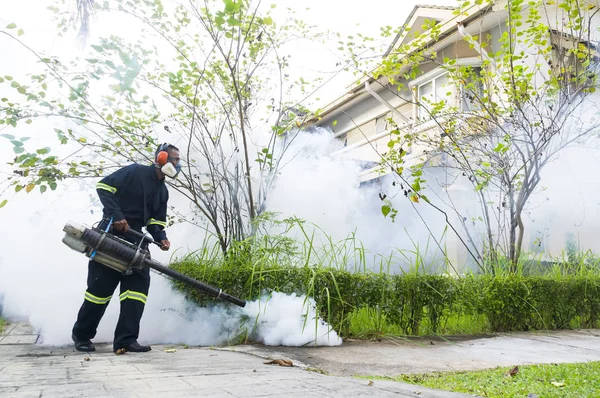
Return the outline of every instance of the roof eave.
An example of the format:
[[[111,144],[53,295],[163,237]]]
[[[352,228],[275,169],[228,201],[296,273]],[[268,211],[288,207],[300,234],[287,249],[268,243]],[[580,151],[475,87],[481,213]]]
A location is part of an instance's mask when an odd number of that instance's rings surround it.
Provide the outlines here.
[[[319,120],[347,103],[357,96],[363,93],[359,92],[364,89],[364,84],[367,82],[372,82],[376,80],[372,77],[365,74],[357,83],[347,87],[347,91],[339,97],[325,106],[319,116]],[[444,39],[455,33],[457,30],[457,23],[450,23],[455,20],[461,15],[458,15],[443,23],[441,33],[436,40],[431,38],[428,42],[414,51],[417,51],[423,48],[426,48],[440,41],[440,37]],[[466,25],[479,17],[492,6],[488,4],[484,5],[475,5],[464,11],[466,12],[473,11],[468,15],[466,15],[464,19],[460,21],[463,25]],[[314,118],[304,124],[305,125],[312,124],[317,121]],[[448,25],[444,30],[444,25]]]

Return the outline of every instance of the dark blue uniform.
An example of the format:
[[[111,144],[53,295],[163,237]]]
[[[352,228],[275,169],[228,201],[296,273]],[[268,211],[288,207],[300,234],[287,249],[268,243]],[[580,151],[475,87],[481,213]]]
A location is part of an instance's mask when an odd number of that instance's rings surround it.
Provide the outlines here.
[[[139,333],[139,325],[146,301],[150,282],[150,277],[148,268],[125,275],[91,259],[88,266],[87,290],[72,333],[79,340],[90,340],[95,336],[98,325],[117,286],[120,282],[120,298],[121,306],[119,319],[116,327],[113,345],[115,350],[129,345],[137,340]],[[155,167],[133,164],[123,168],[104,178],[96,186],[97,192],[103,205],[104,220],[100,223],[100,228],[105,229],[109,219],[116,221],[126,219],[130,227],[139,233],[144,225],[155,240],[160,241],[167,239],[165,234],[168,193],[164,180],[158,179]],[[120,237],[137,244],[138,238],[125,234]]]

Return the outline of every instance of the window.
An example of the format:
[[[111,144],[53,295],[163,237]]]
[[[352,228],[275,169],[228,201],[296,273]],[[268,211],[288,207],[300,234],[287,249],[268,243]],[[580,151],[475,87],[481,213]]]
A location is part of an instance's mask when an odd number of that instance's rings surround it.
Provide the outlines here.
[[[466,82],[458,87],[448,73],[439,68],[436,76],[436,69],[429,73],[434,76],[420,81],[417,78],[417,97],[419,102],[416,115],[419,121],[423,122],[431,119],[431,113],[437,103],[444,101],[445,106],[456,107],[465,112],[473,112],[480,109],[482,99],[485,94],[483,80],[480,78],[482,70],[481,66],[477,65],[470,66],[469,73],[470,77]]]
[[[552,44],[552,57],[551,61],[552,74],[558,79],[560,86],[560,90],[559,94],[561,99],[568,100],[570,96],[578,94],[584,89],[593,86],[597,76],[596,69],[599,60],[596,46],[586,41],[582,41],[576,37],[560,32],[553,30],[550,35]]]
[[[482,67],[472,67],[471,75],[464,86],[461,90],[461,99],[462,105],[461,109],[466,112],[471,112],[479,110],[481,107],[481,102],[484,95],[484,86],[481,77]],[[479,76],[474,79],[473,76]]]
[[[387,128],[387,114],[376,119],[376,120],[375,134],[378,134],[386,130]]]
[[[448,74],[445,73],[419,86],[418,87],[417,92],[419,104],[417,117],[421,121],[425,121],[431,119],[431,112],[434,108],[434,104],[444,100],[446,102],[453,97],[454,90],[454,86],[450,80]]]

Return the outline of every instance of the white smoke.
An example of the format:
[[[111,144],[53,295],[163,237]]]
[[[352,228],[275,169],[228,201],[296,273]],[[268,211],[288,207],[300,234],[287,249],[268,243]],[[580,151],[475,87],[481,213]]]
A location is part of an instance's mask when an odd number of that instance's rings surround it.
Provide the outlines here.
[[[140,340],[150,343],[190,344],[204,346],[229,344],[241,341],[240,336],[247,336],[251,340],[271,346],[299,346],[308,345],[329,346],[340,345],[342,340],[333,329],[317,316],[314,299],[304,296],[288,295],[277,292],[262,297],[258,300],[247,302],[244,308],[222,304],[218,304],[210,308],[200,308],[186,301],[181,294],[171,290],[166,280],[155,277],[153,282],[152,293],[149,297],[146,313],[141,323],[141,332]]]
[[[244,308],[220,304],[210,308],[201,308],[189,303],[180,295],[169,290],[166,282],[161,280],[149,299],[146,314],[141,324],[142,340],[151,343],[182,343],[205,346],[233,343],[240,340],[240,336],[247,336],[251,340],[271,346],[298,346],[309,345],[332,346],[341,344],[342,340],[317,314],[314,300],[305,296],[290,295],[274,292],[269,295],[264,295],[258,300],[248,302]]]
[[[275,291],[271,297],[265,297],[247,304],[243,311],[250,321],[257,319],[254,334],[258,340],[266,345],[301,346],[312,344],[329,346],[340,345],[342,341],[329,325],[317,316],[315,303],[313,299],[305,296],[286,295]]]
[[[41,335],[44,345],[70,344],[71,331],[86,288],[87,261],[85,257],[69,249],[61,243],[63,225],[70,220],[90,225],[99,220],[100,211],[93,187],[95,181],[63,183],[57,192],[48,192],[41,196],[37,191],[8,198],[10,202],[0,212],[1,225],[0,232],[0,297],[4,296],[3,317],[28,320]],[[431,226],[433,235],[439,239],[444,229],[443,216],[422,203],[417,206],[421,216],[416,214],[411,203],[401,195],[392,199],[399,212],[395,224],[381,216],[379,193],[394,194],[389,182],[362,188],[358,186],[359,167],[351,160],[329,155],[337,144],[329,132],[321,130],[311,134],[300,134],[283,161],[284,166],[268,199],[268,210],[280,213],[280,218],[295,216],[316,224],[322,229],[317,246],[328,245],[328,235],[334,241],[342,240],[356,230],[356,243],[361,242],[371,255],[370,266],[377,267],[374,257],[405,249],[407,257],[397,256],[395,263],[397,269],[412,261],[417,247],[422,253],[434,245],[420,216]],[[216,345],[234,341],[244,330],[248,330],[252,338],[265,344],[302,345],[306,344],[335,345],[340,343],[339,336],[315,314],[313,302],[305,297],[275,293],[248,304],[244,309],[223,305],[200,309],[171,289],[169,281],[153,274],[147,306],[142,319],[140,341],[152,343],[183,343],[193,345]],[[527,222],[544,239],[545,249],[559,252],[563,246],[565,234],[570,232],[580,239],[581,249],[600,249],[597,237],[600,232],[600,173],[595,172],[598,162],[598,149],[572,148],[545,169],[541,191],[532,199]],[[173,252],[181,254],[198,248],[204,240],[201,231],[185,224],[178,224],[167,231],[174,248],[169,252],[153,251],[153,257],[167,264]],[[113,299],[101,323],[95,341],[111,341],[118,316],[119,302]],[[19,127],[19,135],[35,137],[26,144],[34,148],[48,145],[34,125]],[[3,138],[0,142],[0,159],[11,159],[14,155],[10,144]],[[12,74],[28,65],[3,64],[3,72]],[[172,204],[179,206],[184,203],[172,193]],[[2,163],[0,170],[9,174],[13,171]],[[53,35],[45,35],[47,41]]]
[[[92,225],[101,218],[101,207],[95,195],[95,180],[63,182],[56,192],[47,192],[42,196],[36,190],[26,195],[15,195],[2,210],[2,218],[5,228],[0,229],[0,240],[8,243],[0,254],[0,291],[3,296],[3,316],[13,319],[29,321],[41,336],[40,343],[46,345],[62,345],[70,343],[71,330],[81,304],[86,286],[87,260],[83,255],[71,250],[61,242],[63,225],[70,221]],[[152,343],[181,343],[193,345],[220,345],[235,341],[245,330],[253,340],[269,345],[341,345],[341,339],[325,322],[316,316],[314,301],[309,298],[275,293],[248,304],[244,309],[221,304],[208,308],[200,308],[187,301],[182,294],[172,289],[168,280],[153,273],[147,305],[141,324],[140,341]],[[203,232],[188,224],[178,224],[168,230],[168,236],[179,255],[199,248],[204,241]],[[119,310],[119,300],[113,298],[101,322],[95,341],[112,341]],[[167,264],[173,252],[162,252],[152,248],[154,258]],[[173,202],[183,206],[185,202],[172,193]],[[0,148],[3,156],[9,156],[10,147]],[[7,173],[11,168],[4,167]]]
[[[318,128],[310,132],[300,133],[286,152],[282,161],[283,167],[276,181],[274,191],[268,196],[268,210],[279,214],[279,218],[297,217],[316,226],[305,225],[308,235],[314,234],[317,249],[346,250],[356,249],[353,254],[366,256],[361,259],[350,256],[347,266],[352,270],[361,265],[378,272],[383,263],[384,272],[396,273],[413,266],[416,250],[433,262],[444,261],[431,235],[440,242],[445,228],[443,215],[428,206],[417,206],[418,215],[410,202],[391,185],[392,179],[384,176],[381,180],[361,187],[359,177],[361,166],[349,156],[335,153],[344,146],[329,130]],[[395,222],[383,217],[381,210],[385,193],[399,213]],[[294,230],[291,235],[299,240],[303,239],[302,233]],[[425,228],[420,216],[429,224],[430,229]],[[332,261],[328,265],[341,266]]]
[[[0,241],[4,242],[0,258],[0,291],[4,296],[4,317],[28,320],[41,335],[43,344],[57,345],[70,343],[71,330],[86,287],[87,260],[84,256],[69,249],[61,243],[62,227],[70,220],[90,225],[99,220],[100,212],[93,187],[95,181],[65,183],[55,192],[41,195],[35,191],[27,195],[16,195],[2,210],[3,227],[0,231]],[[410,249],[412,242],[407,238],[408,234],[424,248],[428,232],[404,198],[398,198],[400,216],[394,224],[380,215],[379,187],[358,188],[358,168],[350,161],[330,156],[328,148],[335,144],[330,133],[321,131],[299,136],[288,163],[284,167],[270,198],[268,210],[281,212],[280,217],[298,216],[315,223],[327,234],[342,238],[353,230],[371,254],[400,247]],[[314,302],[304,297],[274,293],[268,298],[248,303],[245,309],[220,304],[210,308],[199,308],[190,303],[179,293],[172,290],[169,281],[152,273],[152,283],[141,327],[140,341],[152,343],[181,343],[193,345],[217,345],[235,341],[246,329],[252,339],[266,344],[297,345],[314,344],[331,345],[340,344],[339,336],[315,315]],[[599,155],[597,150],[588,148],[571,148],[547,168],[542,188],[533,200],[529,225],[543,232],[546,244],[560,251],[567,231],[579,237],[582,250],[599,248],[595,237],[600,223],[600,174],[593,171]],[[178,224],[168,229],[169,237],[179,255],[198,248],[204,240],[200,230],[187,224]],[[111,341],[118,316],[119,304],[116,298],[110,305],[101,323],[95,341]],[[421,206],[420,210],[438,232],[443,226],[440,217]],[[167,264],[173,252],[161,252],[153,248],[153,257]],[[11,148],[1,147],[2,156],[7,156]],[[174,196],[174,203],[184,203]]]

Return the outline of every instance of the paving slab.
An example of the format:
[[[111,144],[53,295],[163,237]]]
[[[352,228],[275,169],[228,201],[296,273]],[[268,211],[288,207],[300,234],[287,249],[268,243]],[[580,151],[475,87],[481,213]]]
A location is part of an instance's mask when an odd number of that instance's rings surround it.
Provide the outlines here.
[[[95,353],[88,354],[75,352],[71,347],[47,348],[34,345],[5,345],[0,348],[0,396],[11,397],[42,396],[46,397],[107,396],[128,396],[132,397],[161,396],[203,396],[226,397],[312,396],[331,397],[366,396],[426,397],[460,397],[465,395],[433,391],[405,384],[377,381],[370,387],[367,380],[329,376],[305,370],[299,367],[283,367],[263,364],[264,360],[256,356],[227,351],[215,351],[208,348],[181,348],[175,353],[165,353],[165,346],[155,346],[150,353],[115,356],[110,349],[110,345],[101,345]],[[142,362],[144,371],[139,370]]]
[[[9,324],[6,328],[3,333],[0,334],[0,345],[25,344],[35,344],[37,341],[39,336],[35,333],[33,329],[28,323],[22,322],[15,322]]]
[[[117,355],[113,353],[111,344],[96,344],[97,350],[89,354],[75,351],[72,346],[62,347],[46,347],[37,344],[12,344],[0,344],[0,396],[5,397],[185,397],[193,396],[228,397],[373,397],[466,397],[466,395],[433,390],[408,384],[377,380],[373,382],[349,377],[331,376],[307,370],[306,366],[298,361],[293,368],[267,364],[261,356],[219,349],[156,345],[149,353]],[[7,337],[11,337],[13,332],[28,333],[26,325],[14,325]],[[173,348],[178,351],[170,353],[165,350]]]

